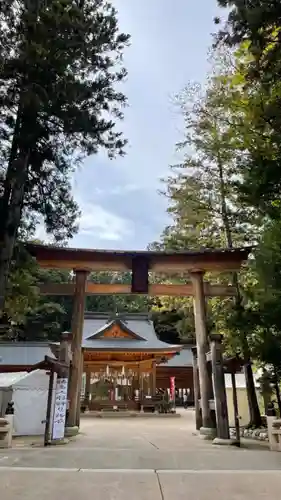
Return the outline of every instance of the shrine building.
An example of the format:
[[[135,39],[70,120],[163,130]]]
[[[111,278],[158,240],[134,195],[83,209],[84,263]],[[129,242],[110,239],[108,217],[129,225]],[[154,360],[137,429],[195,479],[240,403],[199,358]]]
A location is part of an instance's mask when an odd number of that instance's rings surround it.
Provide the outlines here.
[[[169,390],[171,377],[175,377],[175,384],[178,395],[182,396],[184,391],[188,391],[192,403],[194,400],[191,346],[173,345],[160,341],[156,334],[153,323],[148,313],[129,313],[123,314],[95,313],[87,312],[84,317],[82,348],[83,358],[83,369],[81,401],[85,403],[90,410],[100,410],[109,404],[113,406],[121,406],[125,401],[128,408],[138,410],[142,397],[153,397],[158,390]],[[0,359],[0,372],[29,371],[33,365],[41,361],[46,356],[57,356],[58,344],[51,344],[44,342],[1,342],[0,349],[2,355]]]
[[[145,397],[153,398],[156,394],[157,389],[167,389],[170,383],[169,378],[172,372],[172,367],[170,367],[169,376],[164,380],[158,377],[158,370],[176,357],[180,356],[183,346],[170,344],[160,341],[156,334],[153,323],[148,314],[126,314],[114,315],[86,313],[84,322],[82,346],[83,358],[83,371],[86,375],[85,394],[85,401],[90,410],[101,410],[108,400],[112,401],[111,405],[118,406],[126,402],[128,408],[138,410],[141,400]],[[192,380],[190,380],[191,385],[190,390],[192,389]]]

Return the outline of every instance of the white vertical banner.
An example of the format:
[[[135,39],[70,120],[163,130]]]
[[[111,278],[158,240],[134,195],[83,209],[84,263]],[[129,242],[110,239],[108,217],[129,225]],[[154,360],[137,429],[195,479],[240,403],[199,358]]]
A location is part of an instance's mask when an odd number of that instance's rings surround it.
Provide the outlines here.
[[[52,437],[53,440],[64,439],[66,415],[67,403],[68,378],[57,378],[55,393],[55,400],[53,416]]]

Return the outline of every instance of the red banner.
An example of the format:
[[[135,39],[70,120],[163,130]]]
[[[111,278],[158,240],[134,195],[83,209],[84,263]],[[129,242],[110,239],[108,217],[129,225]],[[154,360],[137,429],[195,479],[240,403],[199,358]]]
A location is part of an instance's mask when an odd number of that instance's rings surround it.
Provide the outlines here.
[[[174,400],[175,398],[175,377],[170,377],[170,394],[171,400]]]

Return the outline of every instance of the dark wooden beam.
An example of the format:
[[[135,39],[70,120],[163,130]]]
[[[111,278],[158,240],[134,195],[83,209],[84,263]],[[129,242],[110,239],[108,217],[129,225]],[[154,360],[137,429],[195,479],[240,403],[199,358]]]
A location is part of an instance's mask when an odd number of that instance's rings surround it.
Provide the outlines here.
[[[144,257],[136,257],[132,259],[132,273],[131,294],[148,294],[149,284],[149,258],[145,256]]]
[[[198,251],[172,252],[140,251],[128,251],[76,249],[32,244],[27,244],[25,248],[34,256],[41,267],[50,268],[69,269],[95,271],[109,270],[116,271],[123,271],[132,270],[133,262],[137,259],[145,259],[148,263],[150,271],[169,273],[168,272],[209,271],[233,271],[238,270],[243,262],[247,260],[251,248],[222,249],[203,249]]]
[[[173,284],[151,284],[148,288],[148,295],[153,296],[193,296],[194,294],[192,284],[181,285]],[[123,294],[131,294],[131,285],[117,284],[99,284],[91,282],[87,282],[86,287],[86,295],[100,295]],[[40,284],[40,293],[43,295],[58,295],[62,296],[67,295],[73,295],[75,290],[75,285],[71,283],[52,283],[48,284]],[[212,285],[206,282],[204,283],[205,295],[211,297],[230,297],[235,296],[236,291],[234,286],[216,285]]]

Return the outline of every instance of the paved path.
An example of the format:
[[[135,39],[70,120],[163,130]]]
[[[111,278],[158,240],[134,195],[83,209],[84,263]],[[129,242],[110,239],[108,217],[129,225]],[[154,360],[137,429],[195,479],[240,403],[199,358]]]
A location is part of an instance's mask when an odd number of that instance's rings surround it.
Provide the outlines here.
[[[194,432],[194,417],[192,411],[186,411],[180,419],[96,419],[84,418],[82,426],[82,434],[65,446],[46,448],[33,448],[0,450],[0,500],[61,500],[63,496],[69,500],[80,498],[100,500],[142,500],[172,500],[192,498],[199,500],[211,499],[215,494],[217,500],[237,498],[241,500],[253,498],[257,500],[268,497],[272,500],[279,500],[281,488],[281,454],[270,452],[263,446],[238,449],[217,447],[208,442],[201,440]]]

